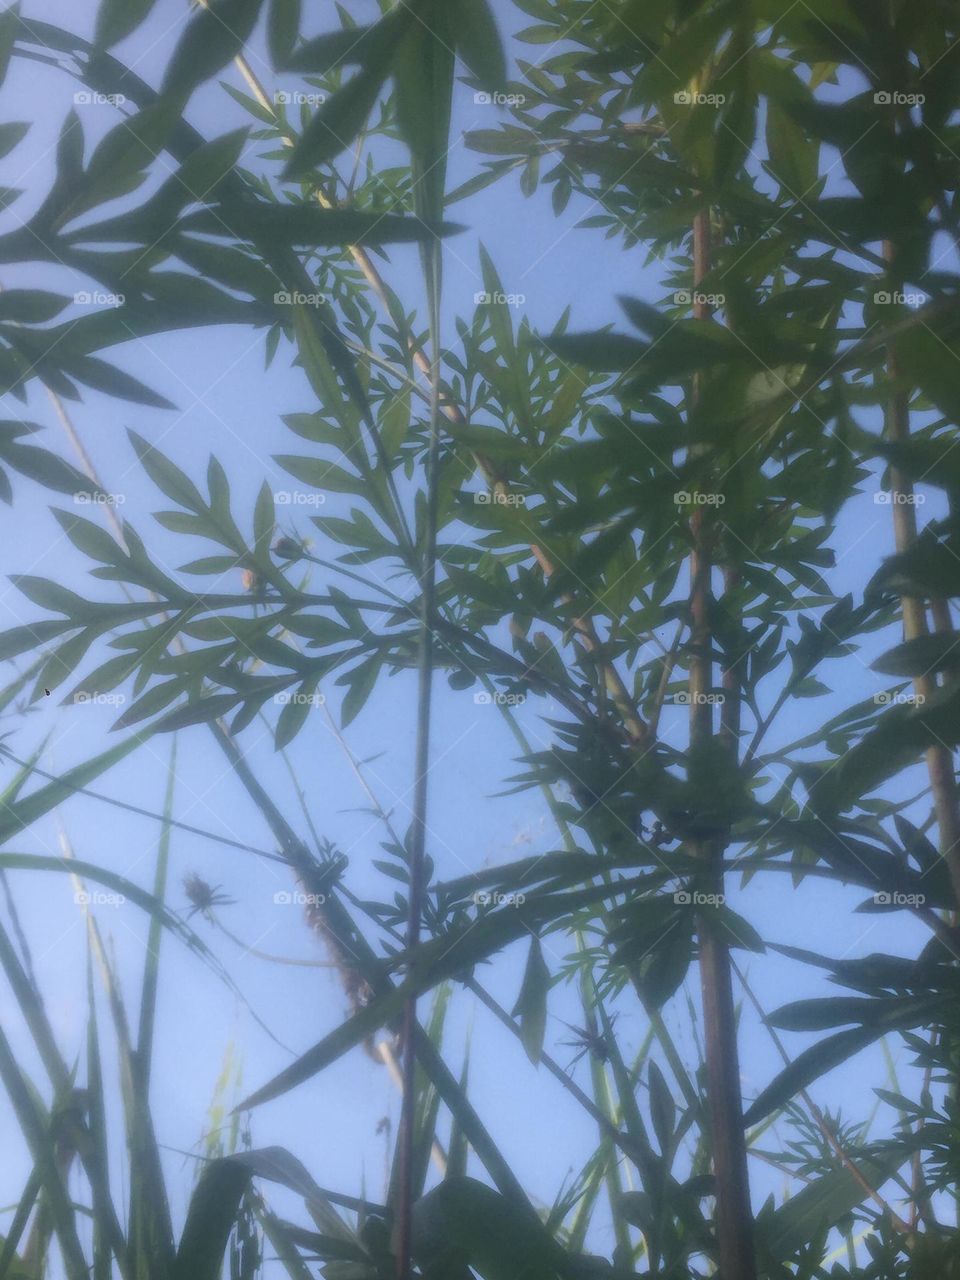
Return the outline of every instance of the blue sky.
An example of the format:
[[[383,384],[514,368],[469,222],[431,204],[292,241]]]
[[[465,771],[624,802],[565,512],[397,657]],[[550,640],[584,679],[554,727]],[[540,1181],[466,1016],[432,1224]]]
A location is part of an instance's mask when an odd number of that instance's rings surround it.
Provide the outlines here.
[[[115,361],[176,401],[177,412],[150,411],[91,393],[69,410],[104,480],[160,561],[181,565],[195,553],[145,514],[166,505],[142,472],[125,437],[132,426],[198,479],[213,451],[229,470],[237,512],[248,512],[264,476],[280,491],[296,488],[270,454],[298,449],[279,414],[311,409],[311,392],[286,347],[265,372],[261,334],[236,328],[160,336],[119,349]],[[545,331],[570,304],[574,329],[606,324],[616,313],[613,298],[626,291],[654,303],[664,295],[640,248],[629,252],[574,224],[590,211],[576,200],[555,220],[546,195],[526,201],[510,179],[454,208],[471,229],[446,247],[446,316],[470,314],[479,279],[478,241],[490,249],[507,291],[526,296],[522,310]],[[496,709],[477,705],[439,680],[436,704],[430,850],[442,879],[560,845],[539,793],[498,798],[516,748]],[[228,1045],[235,1044],[246,1092],[290,1061],[216,979],[167,936],[164,948],[154,1107],[179,1205],[191,1179],[176,1151],[196,1147]],[[473,1027],[472,1093],[478,1110],[534,1195],[550,1204],[562,1178],[591,1149],[593,1125],[469,996],[458,996],[448,1025],[448,1061],[458,1071],[466,1035]],[[283,1144],[303,1159],[321,1184],[356,1193],[364,1180],[371,1197],[382,1194],[383,1138],[375,1130],[384,1114],[397,1120],[398,1100],[385,1071],[357,1050],[307,1086],[265,1107],[253,1117],[254,1144]],[[839,956],[900,944],[909,953],[923,935],[906,917],[850,916],[863,894],[811,881],[794,892],[786,876],[755,883],[731,899],[764,934]],[[183,907],[182,876],[195,871],[236,898],[222,918],[249,946],[300,958],[324,959],[295,906],[278,910],[272,896],[290,887],[279,867],[183,833],[173,834],[171,903]],[[15,875],[10,878],[29,935],[41,986],[68,1060],[81,1048],[85,1022],[83,923],[67,877]],[[382,835],[346,758],[318,713],[293,750],[317,828],[349,855],[351,887],[361,894],[383,892],[383,881],[370,865]],[[346,1001],[331,971],[270,965],[245,955],[198,921],[194,922],[281,1042],[300,1052],[343,1017]],[[9,162],[11,183],[27,190],[1,227],[23,219],[40,203],[52,171],[52,147],[77,85],[60,74],[17,60],[4,87],[6,119],[32,119],[31,134]],[[411,797],[414,695],[413,680],[399,677],[380,690],[347,734],[380,799],[406,825]],[[269,833],[237,787],[205,729],[180,734],[176,815],[182,820],[270,850]],[[0,511],[0,571],[36,573],[107,598],[108,587],[85,577],[86,564],[63,540],[47,510],[51,495],[18,478],[14,509]],[[65,806],[59,818],[78,856],[106,863],[149,886],[158,835],[156,824],[79,797]],[[18,755],[51,731],[45,767],[61,771],[106,745],[115,707],[40,708],[28,721],[7,721]],[[846,548],[833,580],[858,594],[882,552],[892,549],[888,511],[866,494],[850,505],[842,525]],[[96,784],[99,790],[154,810],[162,806],[169,740],[154,740]],[[129,904],[99,909],[100,924],[114,947],[129,1000],[137,993],[148,921]],[[154,84],[178,31],[181,6],[171,0],[120,51]],[[271,793],[303,831],[289,779],[260,725],[253,725],[242,742]],[[751,959],[751,978],[768,1009],[815,988],[788,961]],[[248,121],[238,106],[214,84],[197,94],[188,114],[210,136]],[[746,1016],[741,1068],[748,1097],[780,1066],[766,1035]],[[819,1100],[863,1116],[872,1106],[862,1065],[855,1063],[818,1089]],[[96,8],[92,0],[25,2],[25,13],[89,34]],[[516,998],[524,951],[518,947],[482,979],[508,1008]],[[43,423],[47,444],[70,456],[49,402],[35,387],[27,413],[13,402],[3,412]],[[847,661],[831,711],[883,687],[855,661]],[[420,296],[415,253],[400,249],[384,272],[402,297]],[[477,106],[464,88],[457,101],[456,130],[494,126],[496,108]],[[3,628],[36,615],[5,578],[0,584],[0,624]],[[17,1200],[28,1168],[22,1151],[0,1169],[0,1205]],[[41,285],[69,292],[60,270],[10,269],[1,285]],[[19,851],[55,851],[58,825],[50,819],[13,843]],[[116,118],[111,106],[90,104],[80,111],[89,146]],[[556,991],[548,1039],[568,1038],[559,1018],[579,1019],[569,991]],[[27,1040],[9,991],[0,984],[0,1017],[26,1053]],[[520,715],[534,743],[549,742],[543,703],[532,703]],[[460,145],[451,151],[450,187],[474,173],[478,158]],[[640,1045],[647,1027],[629,1000],[619,1024],[631,1049]],[[798,736],[828,705],[822,699],[784,725],[784,738]],[[753,1165],[758,1197],[781,1184],[776,1174]],[[689,1048],[686,1013],[677,1006],[667,1018]],[[275,80],[256,46],[250,60],[267,84]],[[561,958],[556,939],[546,939],[545,955],[555,970]],[[885,1084],[878,1054],[871,1061],[871,1082]],[[0,1124],[8,1133],[13,1120],[0,1099]],[[306,533],[309,511],[292,517]]]

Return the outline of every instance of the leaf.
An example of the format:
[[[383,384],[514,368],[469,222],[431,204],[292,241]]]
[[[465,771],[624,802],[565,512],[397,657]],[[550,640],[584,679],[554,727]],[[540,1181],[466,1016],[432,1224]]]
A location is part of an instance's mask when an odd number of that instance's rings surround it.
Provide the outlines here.
[[[210,78],[240,52],[253,31],[262,0],[209,0],[188,22],[173,52],[162,82],[161,95],[184,100],[202,83]]]
[[[651,1116],[655,1133],[659,1142],[661,1153],[666,1157],[671,1150],[676,1116],[676,1107],[660,1068],[651,1059],[648,1069],[648,1083],[650,1098]]]
[[[71,495],[79,493],[92,494],[99,493],[99,489],[81,472],[49,451],[38,447],[14,442],[0,445],[0,455],[9,465],[22,474],[53,490]]]
[[[146,20],[157,0],[101,0],[97,15],[94,43],[101,48],[107,49],[129,35]]]
[[[301,0],[269,0],[267,31],[267,43],[271,59],[275,68],[285,67],[299,35],[301,20]]]
[[[937,671],[948,669],[960,664],[960,640],[954,635],[937,633],[918,637],[903,643],[888,651],[871,664],[872,669],[885,674],[897,676],[924,676]]]
[[[777,1261],[786,1262],[813,1241],[818,1240],[868,1198],[862,1183],[848,1167],[841,1167],[821,1176],[814,1182],[804,1187],[776,1211],[765,1225],[765,1243]],[[894,1174],[908,1156],[901,1148],[895,1147],[881,1155],[859,1156],[851,1160],[867,1184],[877,1190]]]
[[[458,1280],[468,1266],[484,1280],[554,1280],[567,1269],[561,1266],[561,1250],[534,1215],[484,1184],[470,1178],[450,1177],[414,1205],[413,1230],[414,1252],[426,1275],[433,1280]]]
[[[207,506],[199,491],[190,479],[173,463],[138,434],[131,430],[127,433],[144,468],[151,479],[164,494],[179,505],[198,515],[207,515]]]
[[[857,1027],[825,1038],[802,1052],[764,1089],[747,1110],[743,1120],[746,1125],[754,1125],[787,1103],[800,1091],[877,1039],[884,1033],[885,1028]]]
[[[173,1269],[173,1280],[220,1280],[227,1243],[238,1214],[241,1201],[252,1179],[252,1169],[229,1157],[211,1161],[204,1167],[190,1202]]]
[[[347,683],[349,687],[341,705],[341,727],[346,728],[357,716],[373,692],[380,672],[382,661],[378,654],[355,666],[348,675],[338,680],[338,684]]]
[[[365,35],[361,32],[357,38],[358,54],[362,46],[362,67],[346,85],[328,98],[313,115],[296,143],[285,171],[286,178],[300,178],[317,166],[332,159],[352,144],[364,125],[377,100],[390,71],[398,43],[412,21],[413,7],[405,4],[395,6]]]
[[[528,1057],[535,1066],[539,1064],[542,1052],[547,1018],[547,999],[551,984],[549,971],[543,958],[539,940],[535,935],[531,941],[520,992],[515,1006],[512,1011],[512,1016],[519,1017],[521,1025],[521,1039]]]
[[[507,75],[506,57],[489,0],[459,0],[454,21],[458,55],[482,87],[491,92],[502,91],[506,85]]]

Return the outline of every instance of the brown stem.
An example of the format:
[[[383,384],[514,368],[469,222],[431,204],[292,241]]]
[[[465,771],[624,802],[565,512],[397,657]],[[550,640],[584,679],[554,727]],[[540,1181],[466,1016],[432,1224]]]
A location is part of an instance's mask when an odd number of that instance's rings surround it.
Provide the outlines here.
[[[699,922],[700,967],[713,1164],[716,1183],[719,1270],[726,1280],[755,1280],[756,1271],[746,1146],[743,1120],[736,1019],[729,948],[704,915]],[[713,676],[712,639],[710,621],[712,564],[711,529],[703,507],[697,507],[691,519],[690,591],[691,657],[689,680],[690,710],[690,745],[692,750],[709,741],[714,733],[711,693]],[[693,229],[693,283],[697,290],[710,270],[711,249],[710,208],[697,214]],[[707,892],[723,895],[723,840],[700,840],[695,850],[704,860]],[[711,307],[699,298],[693,307],[696,320],[710,321]],[[729,711],[725,723],[725,735],[736,745]],[[701,394],[700,380],[695,378],[691,399],[695,405]],[[731,708],[735,713],[739,700],[731,699]]]
[[[927,748],[926,760],[939,836],[939,850],[947,864],[955,895],[960,904],[960,812],[952,750],[936,743]],[[892,511],[896,550],[901,554],[911,549],[917,541],[917,525],[912,482],[898,468],[892,467],[890,473]],[[895,442],[906,442],[910,437],[909,393],[895,387],[887,399],[885,413],[887,438]],[[901,600],[904,639],[909,641],[929,634],[929,627],[926,606],[921,598],[903,596]],[[922,704],[930,699],[938,687],[932,674],[923,674],[913,680],[913,689],[918,701]],[[895,342],[887,343],[887,371],[891,382],[896,384],[900,371]],[[883,253],[896,282],[897,248],[891,241],[884,241]],[[942,602],[934,612],[938,628],[950,626],[949,610]]]

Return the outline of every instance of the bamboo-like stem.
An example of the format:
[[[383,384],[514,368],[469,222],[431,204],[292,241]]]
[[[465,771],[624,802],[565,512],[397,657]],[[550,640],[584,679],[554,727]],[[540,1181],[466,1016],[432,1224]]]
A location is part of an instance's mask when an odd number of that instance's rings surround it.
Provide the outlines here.
[[[938,830],[940,855],[945,859],[957,901],[960,906],[960,809],[952,751],[946,746],[935,744],[927,748],[926,760]],[[917,525],[912,482],[897,467],[890,467],[891,504],[896,550],[901,554],[911,549],[917,541]],[[909,394],[895,386],[885,403],[886,437],[899,444],[910,439]],[[901,600],[904,639],[908,641],[929,634],[929,626],[926,605],[921,598],[903,596]],[[913,678],[914,694],[921,705],[932,697],[938,687],[932,674],[926,673]],[[887,343],[887,370],[889,378],[895,383],[900,373],[895,342]],[[897,249],[890,241],[884,241],[884,258],[895,281],[897,277]],[[949,609],[941,605],[934,615],[938,618],[938,629],[951,627]]]
[[[726,1280],[755,1280],[756,1270],[746,1148],[743,1119],[735,1003],[733,996],[729,947],[704,915],[699,922],[700,969],[713,1163],[716,1181],[719,1270]],[[710,621],[712,565],[712,530],[702,507],[695,510],[691,519],[690,592],[691,658],[689,678],[690,710],[690,747],[693,752],[710,740],[714,732],[711,694],[713,679],[713,645]],[[711,268],[711,218],[709,206],[698,213],[693,226],[693,284],[697,291]],[[699,842],[697,851],[703,859],[708,893],[723,895],[723,841],[715,838]],[[708,323],[712,309],[700,295],[694,305],[695,319]],[[729,711],[724,724],[724,736],[736,744],[735,723]],[[691,399],[696,405],[702,389],[696,378]],[[739,697],[731,700],[731,711],[739,722]]]

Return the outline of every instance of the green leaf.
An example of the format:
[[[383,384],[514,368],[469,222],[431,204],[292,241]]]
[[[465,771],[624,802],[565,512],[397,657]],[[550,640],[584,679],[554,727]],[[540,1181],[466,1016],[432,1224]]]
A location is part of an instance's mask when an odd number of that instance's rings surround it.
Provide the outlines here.
[[[199,491],[190,479],[173,463],[138,434],[131,430],[127,433],[144,468],[151,479],[164,494],[179,505],[198,515],[207,515],[207,505]]]
[[[146,20],[157,0],[102,0],[97,15],[94,42],[100,47],[106,49],[117,43],[131,33]]]
[[[747,1110],[744,1119],[745,1124],[754,1125],[787,1103],[800,1091],[877,1039],[884,1033],[885,1028],[857,1027],[825,1038],[800,1053],[759,1095]]]
[[[458,0],[454,22],[457,42],[457,53],[481,86],[491,92],[502,91],[506,85],[507,75],[506,57],[489,0]]]
[[[415,1255],[430,1280],[445,1280],[465,1274],[464,1268],[469,1267],[484,1280],[554,1280],[567,1269],[561,1265],[561,1250],[534,1215],[484,1184],[466,1177],[450,1177],[415,1204],[413,1226]]]
[[[285,67],[299,35],[301,20],[301,0],[270,0],[268,13],[267,36],[268,49],[275,68]]]
[[[163,79],[161,94],[181,100],[188,98],[199,85],[213,76],[241,50],[253,31],[262,0],[207,0],[204,6],[190,19],[175,48]]]
[[[228,1157],[211,1161],[205,1166],[190,1201],[185,1224],[178,1248],[173,1272],[174,1280],[220,1280],[227,1243],[238,1214],[241,1201],[252,1180],[252,1171],[234,1159]]]
[[[676,1117],[676,1107],[660,1068],[651,1060],[648,1069],[648,1081],[651,1115],[655,1133],[659,1142],[661,1153],[666,1157],[671,1150]]]
[[[873,670],[895,676],[924,676],[936,671],[952,668],[960,663],[960,640],[955,635],[938,633],[917,637],[903,643],[888,651],[871,664]]]
[[[764,1225],[765,1243],[777,1260],[786,1262],[813,1241],[818,1240],[868,1198],[862,1182],[849,1167],[841,1167],[823,1175],[791,1197]],[[895,1148],[879,1156],[857,1157],[851,1159],[866,1184],[878,1190],[894,1174],[908,1156],[902,1149]]]
[[[539,940],[535,935],[531,941],[520,993],[512,1013],[514,1017],[519,1017],[521,1025],[521,1039],[528,1057],[534,1065],[539,1064],[542,1052],[547,1018],[547,1000],[551,983],[550,974],[543,957]]]
[[[341,727],[346,728],[357,716],[373,692],[382,666],[382,660],[378,654],[355,666],[347,675],[338,679],[338,684],[348,684],[348,691],[344,697],[341,708]]]

